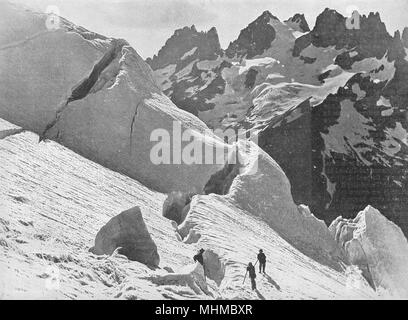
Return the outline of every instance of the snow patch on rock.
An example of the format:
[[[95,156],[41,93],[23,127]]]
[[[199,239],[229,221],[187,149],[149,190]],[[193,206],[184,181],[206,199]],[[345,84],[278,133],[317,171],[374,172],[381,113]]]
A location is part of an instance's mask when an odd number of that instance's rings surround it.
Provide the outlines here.
[[[336,124],[330,127],[328,134],[321,134],[325,142],[326,149],[325,150],[325,154],[330,157],[331,156],[330,151],[347,154],[351,151],[356,151],[362,162],[370,164],[359,154],[367,149],[363,147],[355,147],[363,141],[368,146],[373,146],[374,143],[370,137],[370,131],[375,130],[369,123],[369,120],[356,111],[352,101],[348,100],[345,100],[340,102],[341,108],[340,116]]]
[[[197,47],[195,47],[185,53],[180,59],[183,60],[190,56],[194,54],[197,49]]]
[[[396,69],[394,65],[396,61],[389,62],[386,55],[380,59],[372,58],[367,58],[357,62],[353,63],[352,68],[352,72],[359,73],[359,72],[368,73],[372,81],[376,82],[385,81],[389,81],[394,77]]]
[[[401,144],[399,143],[402,143],[406,146],[408,146],[408,132],[405,130],[400,122],[396,122],[396,124],[395,128],[386,128],[384,131],[387,136],[387,140],[381,142],[382,147],[384,152],[391,156],[393,156],[398,153],[401,149]]]

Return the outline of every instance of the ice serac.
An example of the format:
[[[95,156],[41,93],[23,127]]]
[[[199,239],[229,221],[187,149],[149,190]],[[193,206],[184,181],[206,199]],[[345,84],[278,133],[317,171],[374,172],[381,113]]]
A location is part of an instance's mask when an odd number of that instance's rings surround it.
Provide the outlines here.
[[[130,260],[134,261],[138,261],[147,265],[155,267],[159,265],[160,258],[157,252],[157,247],[152,239],[143,219],[141,211],[139,207],[135,207],[121,213],[110,220],[101,229],[97,234],[95,240],[95,245],[90,250],[93,254],[101,255],[105,254],[110,256],[116,249],[121,254],[125,256]]]
[[[333,240],[330,235],[324,221],[317,219],[306,206],[297,206],[294,202],[291,193],[291,187],[288,179],[280,167],[267,153],[255,146],[250,145],[245,147],[250,150],[246,159],[240,160],[245,166],[233,182],[230,188],[228,196],[242,208],[251,213],[261,218],[265,221],[285,239],[301,251],[310,257],[314,257],[317,261],[339,268],[335,265],[344,259],[337,245]]]
[[[47,16],[43,14],[37,14],[14,6],[8,2],[0,1],[0,8],[0,114],[3,118],[23,127],[40,133],[53,118],[60,105],[68,96],[71,90],[92,68],[93,64],[103,56],[103,52],[109,47],[109,39],[96,35],[92,40],[86,40],[83,32],[76,29],[65,20],[61,19],[61,28],[50,32],[46,27]]]
[[[368,206],[353,219],[344,219],[340,216],[331,224],[329,228],[336,240],[342,247],[351,263],[358,265],[362,270],[371,276],[374,286],[378,289],[382,288],[388,290],[393,297],[397,298],[408,299],[408,242],[400,228],[385,217],[375,208]]]
[[[187,214],[189,206],[191,199],[194,194],[189,194],[178,191],[176,192],[174,191],[169,194],[167,198],[164,202],[162,212],[163,217],[171,220],[177,223],[177,224],[181,224],[184,220]]]
[[[177,108],[161,91],[153,78],[151,69],[125,40],[105,38],[84,30],[62,19],[59,30],[50,30],[46,28],[47,15],[20,10],[7,2],[1,2],[0,19],[1,23],[0,52],[0,116],[17,125],[42,135],[42,139],[53,139],[86,157],[141,181],[150,187],[163,192],[200,190],[211,175],[218,170],[218,166],[197,164],[187,165],[181,164],[181,151],[189,142],[184,141],[176,151],[170,150],[171,158],[158,165],[150,158],[150,152],[159,142],[150,140],[152,132],[166,132],[173,140],[173,126],[180,126],[180,136],[174,138],[180,140],[187,129],[204,141],[202,134],[207,128],[205,124],[192,115]],[[207,143],[214,146],[219,144],[218,140],[210,138]],[[25,26],[21,30],[18,25]]]
[[[220,195],[229,206],[238,208],[253,216],[261,219],[272,229],[301,252],[319,262],[339,270],[341,269],[341,262],[346,261],[340,249],[323,221],[316,219],[306,206],[297,206],[293,200],[289,181],[280,167],[273,159],[252,142],[239,142],[238,146],[239,162],[238,169],[231,179],[227,173],[236,171],[234,169],[219,175],[217,181],[218,183],[222,175],[226,179],[225,185],[220,187],[220,183],[216,184],[217,188],[213,188],[209,195],[193,197],[189,212],[185,220],[179,227],[180,234],[185,238],[196,225],[197,207],[203,202],[218,201],[214,194]]]

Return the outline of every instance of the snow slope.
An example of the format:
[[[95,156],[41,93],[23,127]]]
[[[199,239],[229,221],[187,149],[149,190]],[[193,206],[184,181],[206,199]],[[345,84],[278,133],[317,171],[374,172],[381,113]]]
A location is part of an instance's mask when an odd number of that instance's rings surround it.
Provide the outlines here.
[[[150,135],[157,129],[173,133],[175,123],[179,125],[181,133],[188,133],[206,145],[223,151],[223,158],[233,148],[208,132],[206,125],[194,116],[177,108],[159,89],[154,80],[150,69],[124,40],[109,39],[75,26],[62,18],[59,30],[44,29],[47,16],[22,10],[1,1],[0,8],[1,37],[0,62],[0,117],[12,122],[0,120],[0,251],[0,296],[7,298],[179,298],[240,298],[247,299],[314,298],[351,299],[379,297],[353,267],[345,267],[346,257],[323,222],[315,218],[307,207],[294,205],[288,180],[279,165],[268,155],[251,142],[237,144],[239,164],[154,164],[149,153],[155,144]],[[96,256],[89,252],[98,231],[114,216],[136,206],[140,207],[147,228],[158,249],[160,264],[158,269],[150,269],[115,252],[110,256]],[[202,194],[193,197],[185,221],[179,226],[162,216],[161,210],[166,196],[158,192],[182,191]],[[270,259],[265,277],[258,277],[259,291],[252,292],[242,282],[246,263],[253,259],[261,247]],[[207,249],[205,255],[209,282],[204,281],[202,267],[190,263],[192,255],[200,247]],[[188,68],[197,51],[184,57]],[[188,143],[184,140],[180,150]]]
[[[195,197],[189,215],[194,227],[201,235],[198,242],[190,244],[182,242],[171,221],[161,217],[161,206],[164,200],[164,195],[150,190],[135,180],[109,170],[82,157],[54,142],[37,144],[38,136],[30,131],[8,136],[0,140],[0,159],[2,166],[0,173],[0,231],[1,245],[0,266],[1,270],[0,285],[2,298],[78,299],[89,298],[153,299],[174,298],[178,299],[223,298],[266,299],[310,299],[319,298],[344,299],[376,298],[375,294],[362,279],[350,286],[349,275],[325,266],[306,256],[293,247],[260,218],[240,208],[227,197],[215,195]],[[105,256],[96,256],[88,252],[98,231],[108,220],[122,211],[135,206],[140,206],[147,227],[158,248],[160,259],[160,269],[152,270],[137,262],[131,262],[121,255]],[[225,272],[219,285],[209,280],[207,288],[199,281],[200,267],[192,265],[192,256],[200,246],[214,251],[212,257],[214,265],[223,265]],[[248,283],[242,285],[246,262],[254,259],[257,251],[261,246],[268,257],[267,276],[258,278],[259,292],[251,292]],[[11,126],[2,124],[1,132]]]

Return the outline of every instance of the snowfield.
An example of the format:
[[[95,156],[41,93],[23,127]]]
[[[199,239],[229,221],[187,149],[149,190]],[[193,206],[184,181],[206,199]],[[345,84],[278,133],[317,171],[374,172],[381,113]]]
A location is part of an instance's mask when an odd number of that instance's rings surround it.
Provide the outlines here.
[[[321,264],[303,254],[287,242],[262,219],[240,208],[229,197],[214,195],[195,197],[187,219],[200,235],[198,242],[187,244],[182,241],[171,221],[161,216],[161,208],[165,195],[150,190],[135,180],[109,170],[82,157],[54,142],[38,143],[38,135],[28,132],[8,136],[0,140],[0,160],[2,164],[0,172],[0,242],[1,298],[78,299],[92,298],[155,299],[173,298],[180,299],[236,298],[241,299],[369,299],[379,297],[356,272],[351,276]],[[146,224],[160,255],[160,269],[152,270],[138,262],[130,261],[122,255],[96,256],[87,251],[92,247],[97,232],[111,218],[121,212],[135,206],[140,207]],[[188,283],[202,283],[198,280],[190,282],[192,271],[200,267],[193,264],[192,257],[200,247],[213,250],[226,269],[219,286],[209,279],[207,290],[198,289]],[[246,264],[255,259],[258,248],[263,248],[268,258],[267,276],[257,276],[259,292],[251,292],[249,282],[242,284]],[[356,277],[360,279],[350,287],[349,277]],[[54,278],[57,276],[60,282],[56,288]],[[5,126],[3,122],[1,132]]]

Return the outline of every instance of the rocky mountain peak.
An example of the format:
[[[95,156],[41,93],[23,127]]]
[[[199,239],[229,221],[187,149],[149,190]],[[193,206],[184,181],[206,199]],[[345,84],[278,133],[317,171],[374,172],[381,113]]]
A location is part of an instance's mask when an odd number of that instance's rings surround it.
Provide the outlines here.
[[[392,37],[387,31],[385,25],[382,21],[378,12],[375,13],[371,12],[368,16],[364,15],[359,15],[359,21],[358,28],[351,28],[347,23],[347,18],[334,10],[327,8],[317,17],[315,26],[311,32],[297,39],[295,45],[293,52],[293,56],[299,56],[301,51],[312,44],[316,47],[325,47],[333,46],[337,49],[350,49],[354,48],[357,55],[351,57],[344,53],[338,56],[335,62],[344,69],[349,69],[353,63],[369,57],[382,58],[387,52],[393,41]]]
[[[230,58],[236,57],[241,57],[245,56],[250,59],[257,55],[262,54],[265,50],[269,48],[276,35],[276,31],[270,23],[272,18],[274,20],[280,20],[268,11],[264,11],[261,15],[241,31],[237,39],[230,44],[226,51],[226,55]]]
[[[325,29],[327,33],[343,32],[345,28],[345,22],[346,18],[335,10],[327,8],[316,18],[315,26],[312,31],[316,33],[325,33]]]
[[[280,20],[277,17],[272,14],[271,13],[269,10],[265,10],[255,21],[260,21],[264,20],[268,22],[270,21],[267,19],[273,19]]]
[[[402,33],[402,42],[405,48],[408,48],[408,27],[405,27]]]
[[[215,27],[211,28],[208,32],[198,32],[194,24],[190,27],[187,26],[176,30],[172,36],[167,40],[165,44],[153,58],[148,58],[146,61],[151,67],[154,70],[165,67],[170,64],[177,64],[184,57],[188,56],[211,60],[222,54],[222,52],[217,31]]]
[[[310,31],[309,25],[308,24],[305,18],[304,14],[302,14],[296,13],[296,14],[284,22],[288,24],[297,31],[306,32]]]

